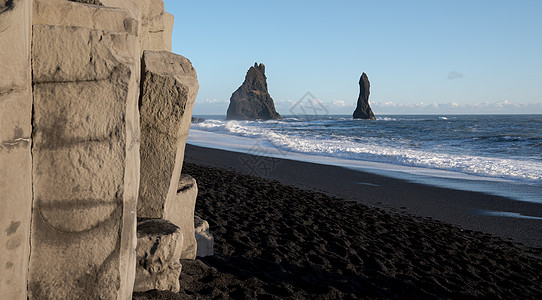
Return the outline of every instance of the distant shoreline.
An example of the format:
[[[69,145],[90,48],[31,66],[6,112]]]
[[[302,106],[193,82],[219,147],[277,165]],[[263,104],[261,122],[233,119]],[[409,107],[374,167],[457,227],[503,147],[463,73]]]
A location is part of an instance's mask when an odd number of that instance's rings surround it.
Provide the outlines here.
[[[273,158],[276,166],[265,174],[260,172],[257,176],[279,181],[283,184],[323,192],[328,195],[362,203],[366,205],[379,207],[391,211],[436,219],[465,229],[480,231],[535,247],[542,247],[542,220],[536,218],[542,218],[542,204],[517,201],[502,197],[477,192],[463,191],[426,185],[340,167],[283,159]],[[230,169],[247,174],[251,173],[244,162],[256,162],[262,159],[257,156],[241,153],[195,146],[187,143],[185,158],[187,162]],[[506,212],[535,217],[534,219],[506,217],[486,214],[483,212]]]

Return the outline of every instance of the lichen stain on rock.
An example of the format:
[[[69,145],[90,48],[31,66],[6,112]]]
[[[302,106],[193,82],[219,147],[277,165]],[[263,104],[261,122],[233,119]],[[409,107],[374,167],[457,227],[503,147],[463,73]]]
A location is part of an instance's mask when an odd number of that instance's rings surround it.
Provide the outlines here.
[[[42,144],[40,147],[46,149],[57,149],[61,147],[65,146],[69,143],[63,138],[67,128],[66,124],[68,123],[67,117],[62,115],[55,118],[50,127],[41,127],[41,138],[43,139]],[[38,124],[34,124],[34,128],[39,128]]]
[[[14,1],[12,0],[0,0],[0,14],[2,14],[7,11],[12,10],[15,6]]]
[[[22,237],[20,236],[15,236],[7,241],[6,246],[7,250],[12,250],[16,249],[21,245],[22,241]]]
[[[10,225],[6,230],[7,236],[9,236],[15,233],[19,227],[20,225],[20,221],[14,222],[13,220],[10,224]]]
[[[13,140],[7,140],[2,142],[1,146],[9,151],[16,148],[22,147],[26,147],[28,146],[30,142],[30,138],[24,137],[23,136],[24,133],[22,128],[18,127],[14,128]]]

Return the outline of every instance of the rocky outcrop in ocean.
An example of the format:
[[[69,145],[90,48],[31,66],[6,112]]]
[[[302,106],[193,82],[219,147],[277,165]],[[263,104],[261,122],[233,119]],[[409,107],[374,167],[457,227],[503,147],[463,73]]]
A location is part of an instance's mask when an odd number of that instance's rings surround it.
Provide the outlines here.
[[[353,114],[353,119],[365,119],[374,120],[376,119],[372,110],[369,104],[370,84],[366,73],[363,73],[359,81],[360,89],[360,93],[357,102],[357,106]]]
[[[180,174],[193,106],[198,89],[196,73],[188,59],[170,52],[173,16],[165,12],[162,0],[14,0],[0,2],[0,142],[0,244],[6,247],[0,259],[0,265],[5,267],[0,274],[0,295],[6,299],[130,299],[137,276],[145,273],[146,278],[138,278],[137,282],[154,283],[138,285],[139,292],[147,288],[178,290],[181,257],[192,259],[196,256],[194,209],[197,193],[196,180]],[[137,245],[136,225],[138,214],[179,229],[153,232],[151,241]],[[136,273],[136,246],[138,255],[145,257],[146,267],[145,271]],[[162,241],[159,253],[154,252],[154,240]],[[142,232],[140,236],[149,237],[148,233]]]
[[[280,114],[276,112],[273,100],[269,94],[266,80],[264,64],[259,64],[255,63],[247,72],[244,82],[232,95],[230,99],[230,104],[227,111],[227,120],[258,120],[281,119]]]

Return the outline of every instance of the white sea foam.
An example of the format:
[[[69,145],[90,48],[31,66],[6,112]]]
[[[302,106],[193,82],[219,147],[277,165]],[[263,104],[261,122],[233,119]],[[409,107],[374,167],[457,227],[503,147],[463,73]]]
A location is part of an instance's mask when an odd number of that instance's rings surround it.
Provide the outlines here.
[[[262,126],[261,122],[241,121],[224,121],[210,120],[202,123],[192,125],[192,129],[242,137],[266,142],[281,151],[359,161],[366,161],[388,163],[398,165],[436,169],[494,178],[499,178],[542,185],[542,162],[528,161],[513,159],[443,153],[426,149],[420,149],[390,145],[375,137],[354,139],[350,137],[321,135],[314,131],[299,130],[294,133],[287,130],[276,130],[277,127]],[[317,126],[332,126],[332,122],[325,120],[314,122],[296,122],[295,127],[302,130],[304,126],[313,129]],[[267,121],[266,125],[273,124],[277,126],[288,126],[276,121]]]

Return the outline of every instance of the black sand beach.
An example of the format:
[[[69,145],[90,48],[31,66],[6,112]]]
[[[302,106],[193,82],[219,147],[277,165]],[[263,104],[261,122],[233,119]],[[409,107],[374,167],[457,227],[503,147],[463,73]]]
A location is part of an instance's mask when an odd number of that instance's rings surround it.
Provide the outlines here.
[[[518,220],[517,227],[509,223],[514,220],[468,214],[472,208],[495,210],[500,207],[508,211],[527,210],[529,215],[542,216],[539,206],[483,194],[442,189],[339,168],[284,160],[276,161],[273,169],[259,177],[245,174],[255,170],[243,170],[243,162],[250,158],[254,162],[259,160],[242,154],[187,145],[184,172],[197,178],[199,191],[195,212],[208,221],[215,238],[215,256],[189,261],[182,261],[181,292],[177,294],[156,291],[134,295],[134,299],[343,299],[483,298],[538,299],[542,296],[542,250],[540,246],[540,220]],[[495,237],[494,226],[510,227]],[[353,182],[365,182],[350,187]],[[531,247],[516,242],[528,243]],[[514,242],[502,238],[512,238]]]
[[[491,216],[476,214],[479,210],[513,212],[542,218],[542,204],[524,202],[482,193],[449,189],[415,183],[339,167],[283,159],[267,158],[222,150],[199,147],[187,144],[186,149],[185,161],[197,164],[229,169],[234,171],[278,181],[284,184],[310,190],[322,192],[327,195],[361,203],[370,206],[382,208],[386,210],[426,217],[452,224],[464,229],[480,231],[534,247],[542,247],[542,220],[524,219]]]

